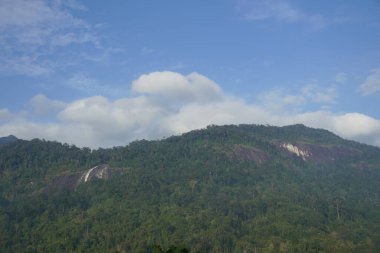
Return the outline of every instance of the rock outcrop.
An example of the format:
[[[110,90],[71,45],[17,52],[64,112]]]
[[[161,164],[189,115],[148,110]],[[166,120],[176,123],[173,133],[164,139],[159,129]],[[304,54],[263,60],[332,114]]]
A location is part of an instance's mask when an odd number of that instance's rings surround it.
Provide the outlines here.
[[[297,143],[281,143],[277,145],[281,150],[285,151],[289,154],[295,155],[299,157],[305,161],[311,161],[323,163],[327,163],[337,161],[342,159],[346,159],[349,157],[359,153],[359,151],[351,148],[340,146],[325,146],[313,144]]]
[[[108,165],[104,164],[103,165],[99,165],[91,168],[83,172],[79,173],[67,174],[58,176],[51,182],[47,188],[47,190],[52,189],[74,189],[81,184],[86,183],[96,178],[99,179],[106,180],[122,172],[122,169],[118,168],[112,168]]]
[[[284,143],[280,145],[282,146],[281,147],[292,153],[293,153],[298,156],[302,158],[303,160],[307,160],[307,158],[311,156],[311,155],[310,151],[307,150],[299,147],[295,145],[288,143]]]
[[[229,158],[232,160],[242,162],[253,162],[257,164],[261,164],[269,160],[270,157],[267,154],[260,150],[251,146],[241,145],[238,144],[233,147],[231,153],[230,151]]]

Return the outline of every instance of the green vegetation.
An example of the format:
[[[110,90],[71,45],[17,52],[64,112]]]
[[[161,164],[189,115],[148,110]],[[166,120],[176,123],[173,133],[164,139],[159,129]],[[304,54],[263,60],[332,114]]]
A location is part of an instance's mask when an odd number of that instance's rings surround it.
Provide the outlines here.
[[[265,126],[242,125],[238,126],[214,126],[158,141],[136,141],[127,146],[93,151],[63,144],[39,140],[25,141],[20,140],[0,147],[0,252],[240,252],[343,252],[380,252],[380,149],[341,139],[328,131],[313,129],[298,125],[279,128]],[[56,176],[70,172],[80,172],[102,163],[125,169],[123,173],[108,180],[95,180],[82,184],[74,190],[44,190]],[[313,155],[305,160],[281,148],[281,143],[290,143],[309,150]],[[170,245],[185,245],[176,248]]]

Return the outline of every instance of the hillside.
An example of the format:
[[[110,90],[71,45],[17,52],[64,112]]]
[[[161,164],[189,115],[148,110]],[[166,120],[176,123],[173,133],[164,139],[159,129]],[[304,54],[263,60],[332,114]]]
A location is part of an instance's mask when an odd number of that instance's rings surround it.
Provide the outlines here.
[[[0,146],[3,145],[9,144],[14,142],[18,140],[17,139],[15,136],[11,135],[10,135],[6,137],[0,137]]]
[[[31,141],[18,140],[0,147],[0,252],[150,252],[155,244],[165,248],[174,245],[183,245],[195,252],[380,252],[380,149],[341,138],[325,130],[310,128],[300,125],[282,127],[247,125],[233,126],[214,126],[158,141],[136,141],[127,146],[95,150],[35,139]]]

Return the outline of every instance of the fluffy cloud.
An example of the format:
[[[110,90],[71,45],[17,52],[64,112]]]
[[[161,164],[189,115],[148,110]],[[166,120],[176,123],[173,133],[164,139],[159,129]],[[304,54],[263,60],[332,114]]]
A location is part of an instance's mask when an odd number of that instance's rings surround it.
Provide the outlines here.
[[[164,72],[154,72],[149,74],[143,75],[132,83],[132,90],[138,93],[142,93],[162,99],[165,101],[180,103],[182,104],[190,102],[207,103],[223,100],[223,95],[219,86],[208,78],[197,73],[192,73],[186,76],[173,72],[166,71]]]
[[[181,133],[196,129],[203,128],[208,125],[215,124],[219,125],[228,124],[251,123],[266,123],[275,119],[270,116],[265,109],[255,105],[251,105],[235,98],[227,98],[219,103],[199,104],[195,103],[189,104],[183,107],[176,113],[169,115],[163,122],[163,126],[171,132],[174,133]]]
[[[41,94],[34,97],[31,101],[32,109],[27,116],[13,114],[5,109],[0,109],[0,136],[13,134],[21,138],[30,139],[35,137],[61,141],[94,148],[124,145],[136,139],[155,139],[196,129],[203,128],[211,124],[236,124],[245,123],[279,125],[279,126],[300,123],[313,127],[324,128],[344,137],[380,146],[380,121],[363,114],[357,113],[336,114],[325,110],[320,110],[309,112],[303,112],[299,110],[280,110],[274,109],[265,102],[254,104],[225,94],[216,83],[204,76],[197,73],[186,75],[173,72],[154,72],[140,77],[131,84],[135,96],[115,100],[111,100],[103,96],[88,97],[68,103],[52,100]],[[292,103],[296,105],[300,103],[330,103],[334,101],[334,93],[328,88],[322,88],[315,86],[305,86],[298,95],[286,95],[283,91],[267,98],[268,100],[285,99],[285,103]],[[47,123],[33,120],[33,114],[46,114],[54,112],[55,119]],[[44,106],[53,109],[45,111]]]
[[[128,98],[111,101],[104,97],[100,96],[96,96],[76,101],[70,104],[59,114],[59,118],[63,121],[75,124],[77,123],[90,126],[95,131],[103,132],[106,135],[113,132],[119,133],[124,132],[129,135],[141,138],[145,137],[145,135],[149,135],[149,131],[146,132],[142,135],[138,133],[145,129],[149,130],[153,125],[157,124],[160,118],[166,117],[169,112],[166,108],[143,96],[132,98]]]
[[[360,85],[360,91],[361,91],[363,95],[369,95],[380,92],[380,68],[372,71],[372,73],[366,78],[365,82]]]
[[[339,132],[342,136],[355,138],[363,136],[364,137],[368,136],[374,133],[380,134],[380,121],[365,115],[357,113],[346,113],[348,114],[341,115],[335,118],[333,123],[335,128],[337,132]]]

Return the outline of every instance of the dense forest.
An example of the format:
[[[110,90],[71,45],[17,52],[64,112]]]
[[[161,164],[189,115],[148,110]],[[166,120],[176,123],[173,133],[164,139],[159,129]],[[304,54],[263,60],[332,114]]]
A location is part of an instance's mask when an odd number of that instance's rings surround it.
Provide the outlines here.
[[[308,128],[302,125],[280,127],[252,125],[213,126],[157,141],[140,140],[123,147],[93,150],[60,143],[36,139],[29,141],[12,139],[0,144],[0,252],[196,252],[235,253],[298,252],[302,253],[327,252],[380,252],[380,149],[341,138],[325,130]],[[80,175],[98,164],[105,164],[120,171],[117,175],[106,179],[96,178],[80,184],[74,188],[53,188],[57,179],[70,175]]]

